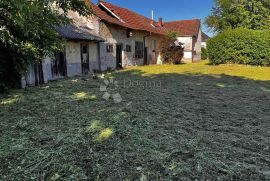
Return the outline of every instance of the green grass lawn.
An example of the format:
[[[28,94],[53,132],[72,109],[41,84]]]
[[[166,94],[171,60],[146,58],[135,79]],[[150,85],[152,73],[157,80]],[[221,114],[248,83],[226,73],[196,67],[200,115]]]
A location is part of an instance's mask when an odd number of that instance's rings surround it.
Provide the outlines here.
[[[173,180],[177,181],[200,180],[270,180],[270,68],[255,67],[236,65],[211,66],[204,63],[193,64],[135,67],[120,71],[107,74],[106,77],[114,77],[120,87],[109,86],[108,91],[113,95],[119,92],[123,101],[116,104],[112,98],[106,100],[102,98],[104,92],[100,91],[100,86],[104,84],[104,79],[93,80],[90,76],[71,78],[49,83],[40,87],[28,88],[24,90],[14,90],[7,96],[0,98],[0,180],[128,180],[139,180],[143,181],[158,180]]]

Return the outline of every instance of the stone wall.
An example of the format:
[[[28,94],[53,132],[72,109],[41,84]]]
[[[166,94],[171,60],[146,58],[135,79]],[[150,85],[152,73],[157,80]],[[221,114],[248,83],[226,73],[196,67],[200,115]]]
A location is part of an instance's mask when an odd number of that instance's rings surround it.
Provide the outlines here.
[[[185,48],[184,51],[184,56],[182,61],[185,62],[192,62],[192,53],[193,43],[193,39],[190,35],[190,37],[177,37],[178,41],[184,44]]]

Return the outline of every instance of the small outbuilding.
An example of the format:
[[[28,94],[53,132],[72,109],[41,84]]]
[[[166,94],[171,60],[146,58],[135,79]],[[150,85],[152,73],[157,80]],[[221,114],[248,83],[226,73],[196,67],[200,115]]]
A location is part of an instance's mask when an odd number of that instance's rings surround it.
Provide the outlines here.
[[[103,39],[97,35],[95,31],[85,23],[84,17],[80,17],[77,13],[70,13],[69,15],[73,20],[73,24],[63,26],[59,27],[55,27],[55,29],[59,34],[63,38],[66,40],[65,49],[61,52],[55,52],[53,56],[46,57],[42,63],[37,63],[32,65],[29,69],[28,73],[22,77],[22,87],[42,84],[55,79],[66,77],[70,77],[78,75],[82,75],[94,72],[100,70],[99,57],[99,43],[103,41]]]

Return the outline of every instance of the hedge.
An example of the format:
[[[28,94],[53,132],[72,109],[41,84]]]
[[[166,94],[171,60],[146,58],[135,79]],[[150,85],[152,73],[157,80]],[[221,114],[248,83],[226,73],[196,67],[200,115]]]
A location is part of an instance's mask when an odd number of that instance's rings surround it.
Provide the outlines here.
[[[270,66],[270,31],[262,31],[239,28],[234,30],[228,30],[224,32],[209,40],[207,45],[208,49],[208,56],[211,64],[216,64],[236,63],[238,64],[261,65]]]

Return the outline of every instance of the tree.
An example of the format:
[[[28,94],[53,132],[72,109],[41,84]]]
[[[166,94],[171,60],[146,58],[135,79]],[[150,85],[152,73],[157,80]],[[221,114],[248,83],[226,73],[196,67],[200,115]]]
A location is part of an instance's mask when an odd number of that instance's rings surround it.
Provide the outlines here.
[[[182,43],[177,40],[177,33],[175,32],[171,31],[167,34],[168,35],[164,37],[159,46],[160,52],[164,63],[169,63],[180,64],[184,54],[184,48]]]
[[[233,29],[237,28],[242,27],[249,29],[262,30],[269,29],[270,25],[270,4],[268,0],[215,0],[215,5],[212,9],[211,15],[207,17],[205,22],[208,27],[215,32],[222,32],[227,29]]]
[[[26,71],[31,63],[41,61],[45,56],[50,54],[55,51],[62,49],[64,41],[56,32],[53,27],[70,23],[71,20],[66,17],[69,10],[76,11],[81,15],[88,15],[92,10],[87,6],[83,0],[7,0],[0,0],[0,47],[2,47],[0,51],[0,58],[3,52],[8,52],[8,56],[1,60],[0,71],[0,78],[3,79],[8,70],[3,65],[8,62],[11,68],[13,66],[15,70],[21,74]],[[0,83],[1,84],[3,80]]]

